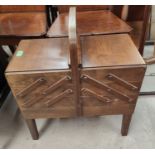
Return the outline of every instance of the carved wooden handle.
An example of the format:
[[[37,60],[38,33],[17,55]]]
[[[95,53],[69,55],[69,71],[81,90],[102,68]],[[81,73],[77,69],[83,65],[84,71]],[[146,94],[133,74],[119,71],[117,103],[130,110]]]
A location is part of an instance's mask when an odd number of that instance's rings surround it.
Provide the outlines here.
[[[86,92],[96,98],[100,101],[104,102],[102,103],[107,103],[105,104],[112,102],[110,101],[112,100],[107,97],[105,97],[101,95],[99,95],[95,92],[91,90],[86,88],[82,88],[81,92],[82,90],[82,92]]]
[[[54,106],[52,105],[56,104],[56,102],[60,101],[62,99],[67,95],[72,93],[73,91],[70,89],[68,89],[66,90],[55,97],[54,98],[50,98],[45,104],[47,107]]]
[[[78,116],[82,115],[82,109],[79,97],[80,95],[80,77],[79,68],[78,51],[78,46],[77,44],[78,42],[76,28],[76,9],[75,7],[71,7],[69,11],[69,26],[68,30],[69,34],[69,43],[70,57],[70,61],[71,67],[70,65],[71,70],[72,80],[74,93],[73,97],[74,95],[74,102],[75,100],[77,114]]]
[[[28,107],[33,105],[38,102],[38,101],[43,99],[44,97],[48,96],[48,94],[52,92],[52,91],[56,89],[60,86],[66,82],[66,80],[71,80],[71,77],[70,76],[66,76],[64,77],[55,83],[45,90],[39,95],[37,97],[35,96],[31,99],[27,101],[23,104],[23,106]]]
[[[27,101],[25,101],[25,104],[24,102],[23,107],[27,108],[33,105],[34,105],[39,101],[45,98],[44,97],[41,93],[41,95],[35,96],[33,96],[33,98]]]
[[[66,81],[67,81],[71,80],[71,77],[70,76],[66,76],[64,77],[56,82],[56,83],[53,84],[45,90],[44,90],[42,94],[44,94],[45,95],[50,93],[62,85],[66,83]]]
[[[74,60],[80,67],[81,63],[81,52],[80,43],[80,39],[77,34],[77,31],[76,26],[77,28],[76,21],[76,7],[71,7],[69,10],[69,24],[68,31],[69,35],[68,33],[69,39],[70,51],[68,59],[68,62],[69,66],[72,66]]]
[[[110,75],[109,73],[107,77],[109,78],[109,79],[114,81],[127,88],[131,90],[138,90],[138,87],[137,87],[130,83],[122,79],[115,75],[110,73]]]
[[[91,83],[91,84],[95,85],[95,86],[105,90],[122,99],[128,102],[132,102],[132,99],[126,95],[121,93],[114,89],[103,83],[102,83],[99,81],[87,75],[82,75],[81,78],[87,82]]]
[[[24,97],[24,96],[32,91],[38,86],[42,85],[46,80],[42,78],[39,79],[35,81],[31,84],[25,88],[17,94],[17,97]]]

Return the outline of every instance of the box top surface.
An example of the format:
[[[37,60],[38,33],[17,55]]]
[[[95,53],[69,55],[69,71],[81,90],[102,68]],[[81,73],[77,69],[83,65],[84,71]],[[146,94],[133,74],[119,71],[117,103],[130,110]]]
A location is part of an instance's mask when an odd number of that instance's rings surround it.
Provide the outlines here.
[[[69,50],[68,39],[62,38],[55,38],[53,39],[43,39],[25,40],[21,41],[13,57],[6,70],[6,72],[14,72],[31,71],[50,70],[68,69],[68,54]]]
[[[82,37],[81,40],[82,61],[82,63],[83,67],[92,67],[113,66],[140,65],[145,65],[145,63],[143,59],[139,53],[136,47],[128,34],[117,34],[113,35],[104,35],[92,36]]]
[[[19,12],[17,13],[0,13],[0,36],[42,36],[46,34],[46,14],[43,12],[25,12],[19,13]]]
[[[131,31],[132,29],[129,25],[112,13],[111,11],[107,10],[99,10],[95,11],[87,11],[77,12],[77,31],[79,34],[80,35],[88,35],[105,34],[122,33],[126,33]],[[60,13],[48,31],[47,35],[49,36],[47,37],[53,37],[68,36],[68,13],[62,13],[61,15]]]
[[[131,39],[129,35],[125,34],[116,34],[114,35],[107,35],[89,36],[81,37],[81,46],[82,66],[85,68],[93,68],[106,67],[108,66],[112,67],[117,66],[128,66],[141,65],[145,65],[145,63]],[[6,70],[6,72],[24,72],[33,71],[64,70],[69,69],[68,62],[69,64],[69,47],[68,38],[52,38],[50,39],[43,39],[25,40],[21,41],[13,57]]]

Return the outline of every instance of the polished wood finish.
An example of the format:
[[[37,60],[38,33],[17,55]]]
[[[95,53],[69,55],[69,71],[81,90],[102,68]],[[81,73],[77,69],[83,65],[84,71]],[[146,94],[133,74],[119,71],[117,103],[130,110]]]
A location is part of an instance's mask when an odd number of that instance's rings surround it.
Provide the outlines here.
[[[123,21],[113,14],[111,11],[107,10],[100,11],[92,11],[78,12],[77,15],[77,31],[79,35],[90,35],[103,34],[122,33],[127,33],[131,31],[133,29]],[[53,24],[50,28],[47,34],[48,37],[64,37],[68,36],[68,14],[66,13],[59,15]]]
[[[132,116],[135,108],[137,99],[144,75],[146,67],[145,63],[138,52],[138,51],[127,34],[102,35],[90,36],[84,36],[80,37],[76,31],[76,15],[75,8],[71,8],[69,15],[69,31],[68,38],[58,38],[35,40],[26,40],[21,42],[13,58],[6,71],[7,80],[16,99],[19,107],[25,119],[33,120],[39,118],[61,118],[66,117],[89,116],[112,115],[124,115],[122,125],[122,135],[127,135],[128,128],[131,120],[129,116]],[[35,131],[35,127],[32,127],[31,135],[34,136]],[[18,51],[24,51],[23,55],[18,56]]]
[[[0,36],[42,36],[46,34],[47,25],[46,24],[46,14],[42,12],[24,13],[25,12],[21,13],[0,13]]]
[[[23,5],[17,6],[11,6],[4,5],[6,6],[0,6],[0,37],[5,36],[23,36],[21,37],[27,36],[31,37],[32,36],[42,36],[46,34],[48,24],[47,26],[46,6],[21,6]]]
[[[27,40],[21,41],[12,59],[12,60],[7,69],[7,72],[18,71],[16,72],[23,71],[38,71],[43,70],[58,69],[62,70],[64,69],[68,69],[68,54],[69,48],[68,39],[66,38],[60,38],[54,39],[50,38],[52,39],[41,39]],[[23,56],[19,57],[16,56],[17,52],[22,50],[23,52]]]
[[[48,11],[46,6],[32,6],[34,5],[25,6],[21,5],[17,6],[9,5],[11,6],[5,5],[1,5],[0,8],[0,45],[8,45],[13,49],[12,47],[18,45],[19,41],[23,39],[31,39],[44,38],[47,31],[48,26],[50,26],[49,23]],[[14,53],[15,50],[11,51]]]
[[[39,11],[37,12],[42,12],[46,10],[46,7],[43,5],[26,5],[28,6],[22,5],[0,5],[0,13],[7,13],[11,12],[9,13],[22,12],[34,12]]]
[[[142,58],[140,58],[140,54],[138,52],[129,35],[125,34],[121,34],[117,35],[109,35],[93,36],[83,37],[81,38],[82,42],[81,43],[82,57],[82,61],[83,67],[90,67],[97,66],[95,67],[108,66],[116,66],[129,65],[144,64],[144,62]],[[124,52],[120,52],[121,49]],[[104,51],[103,53],[100,51]]]
[[[124,6],[122,5],[116,5],[118,6],[110,5],[75,5],[77,12],[92,11],[106,10],[110,10],[116,15],[121,18],[122,12],[122,10]],[[57,12],[61,14],[62,13],[68,13],[69,9],[72,5],[61,5],[57,6],[53,6],[57,8]]]
[[[123,5],[119,5],[115,6],[111,5],[75,5],[77,12],[92,11],[106,10],[110,10],[116,15],[121,18]],[[63,13],[68,13],[69,8],[73,5],[61,5],[57,6],[53,5],[50,7],[52,11],[52,17],[54,17],[52,21],[56,21],[55,20],[57,17],[60,12],[60,14]]]

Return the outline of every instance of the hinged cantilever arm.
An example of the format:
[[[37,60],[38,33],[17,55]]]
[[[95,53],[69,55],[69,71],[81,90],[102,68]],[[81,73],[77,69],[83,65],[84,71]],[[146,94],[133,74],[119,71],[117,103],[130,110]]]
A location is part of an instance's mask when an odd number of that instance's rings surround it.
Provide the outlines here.
[[[129,97],[125,94],[123,94],[115,89],[110,87],[106,84],[104,84],[104,83],[97,80],[87,75],[82,75],[81,78],[83,80],[90,83],[91,84],[95,85],[95,86],[105,90],[106,91],[124,100],[128,102],[132,102],[133,100],[133,99]]]
[[[115,75],[111,73],[110,74],[109,73],[107,77],[109,77],[107,78],[114,81],[127,88],[131,90],[138,90],[138,87],[137,87],[130,83],[126,81]]]
[[[43,84],[46,80],[44,78],[40,78],[38,79],[31,84],[29,85],[17,94],[17,97],[23,97],[29,93],[30,92],[37,88],[39,86]]]
[[[73,92],[72,91],[71,89],[68,89],[66,90],[55,97],[53,98],[54,97],[51,98],[46,102],[45,103],[46,106],[48,107],[52,106],[62,99]]]
[[[81,91],[84,92],[85,92],[96,98],[100,101],[104,103],[110,103],[111,101],[112,100],[107,97],[103,97],[105,96],[100,95],[93,91],[87,88],[82,88]]]
[[[70,76],[66,76],[62,78],[50,86],[45,90],[43,91],[45,92],[41,93],[45,95],[50,93],[56,89],[60,87],[64,84],[67,82],[65,81],[71,81],[71,77]]]

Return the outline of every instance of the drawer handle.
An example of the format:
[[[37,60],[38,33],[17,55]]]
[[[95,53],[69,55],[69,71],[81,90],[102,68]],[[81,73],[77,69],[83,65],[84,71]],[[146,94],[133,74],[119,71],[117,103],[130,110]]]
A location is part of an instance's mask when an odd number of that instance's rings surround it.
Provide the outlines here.
[[[107,78],[114,81],[127,88],[131,90],[138,90],[138,87],[137,87],[130,83],[122,79],[115,75],[110,73],[110,75],[109,73],[107,77],[109,77]]]
[[[108,103],[112,102],[111,99],[110,99],[107,97],[105,97],[101,95],[99,95],[95,92],[91,90],[86,88],[82,88],[81,91],[84,92],[85,92],[98,99],[98,100],[103,102],[104,104],[105,102]]]
[[[23,97],[27,94],[32,92],[30,91],[34,91],[32,90],[34,89],[38,86],[42,85],[46,80],[43,78],[41,78],[35,81],[31,84],[25,88],[17,94],[17,97]]]
[[[50,87],[45,90],[44,89],[43,95],[45,95],[51,92],[56,89],[60,86],[66,83],[67,80],[71,80],[71,77],[70,76],[66,76],[64,77],[56,82],[57,83],[52,84]]]
[[[95,85],[95,86],[105,90],[106,91],[122,99],[123,100],[128,101],[126,102],[131,102],[134,100],[132,99],[125,94],[120,93],[120,92],[113,88],[112,88],[105,84],[100,82],[100,81],[97,80],[87,75],[82,75],[81,78],[85,81],[91,84]]]
[[[71,94],[74,92],[70,89],[68,89],[66,90],[55,97],[53,98],[51,98],[44,104],[48,107],[50,107],[54,105],[55,103],[56,105],[56,101],[57,102],[64,98],[66,95]]]

